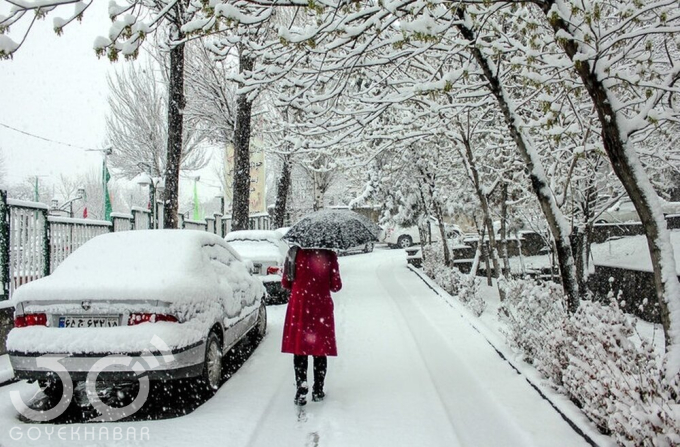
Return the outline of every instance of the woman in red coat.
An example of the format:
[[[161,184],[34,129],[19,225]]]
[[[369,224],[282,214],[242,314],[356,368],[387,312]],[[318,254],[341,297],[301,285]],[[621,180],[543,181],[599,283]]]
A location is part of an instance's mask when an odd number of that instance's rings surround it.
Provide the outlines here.
[[[330,293],[340,291],[342,286],[336,253],[330,250],[293,247],[289,252],[284,267],[282,286],[287,289],[291,289],[291,294],[287,309],[283,333],[282,352],[294,354],[294,365],[297,389],[295,400],[296,405],[305,405],[308,388],[307,381],[308,355],[314,356],[314,383],[312,397],[314,401],[321,401],[325,395],[323,389],[327,366],[327,356],[337,356],[333,309],[334,305]]]

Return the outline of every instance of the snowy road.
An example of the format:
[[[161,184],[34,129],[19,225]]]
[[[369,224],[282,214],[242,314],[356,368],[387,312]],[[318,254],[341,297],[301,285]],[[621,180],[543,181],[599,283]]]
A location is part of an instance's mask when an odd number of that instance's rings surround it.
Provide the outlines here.
[[[340,258],[344,287],[335,297],[339,357],[330,359],[327,381],[327,399],[321,403],[310,402],[306,408],[307,421],[299,421],[292,401],[294,396],[292,358],[279,352],[285,307],[270,308],[268,335],[250,359],[219,391],[215,397],[189,415],[171,420],[114,424],[80,424],[68,427],[62,440],[54,434],[48,439],[49,426],[30,426],[17,421],[8,394],[13,388],[30,394],[34,385],[19,383],[0,388],[0,445],[69,445],[248,446],[357,446],[378,447],[411,446],[482,447],[581,446],[587,444],[493,349],[483,338],[406,266],[402,250],[382,250],[368,254]],[[116,427],[123,429],[123,441],[112,439]],[[138,439],[124,442],[127,428]],[[85,430],[95,431],[86,441]],[[78,436],[74,441],[73,429],[79,429]]]

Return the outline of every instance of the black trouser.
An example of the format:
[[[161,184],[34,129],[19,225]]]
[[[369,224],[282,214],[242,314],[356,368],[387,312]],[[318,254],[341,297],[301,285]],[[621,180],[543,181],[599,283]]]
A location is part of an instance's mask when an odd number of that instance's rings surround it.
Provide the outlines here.
[[[313,368],[314,378],[314,389],[318,391],[323,391],[324,383],[327,369],[327,356],[314,356]],[[294,366],[296,381],[298,388],[302,385],[302,383],[307,381],[308,360],[308,356],[304,355],[294,355]]]

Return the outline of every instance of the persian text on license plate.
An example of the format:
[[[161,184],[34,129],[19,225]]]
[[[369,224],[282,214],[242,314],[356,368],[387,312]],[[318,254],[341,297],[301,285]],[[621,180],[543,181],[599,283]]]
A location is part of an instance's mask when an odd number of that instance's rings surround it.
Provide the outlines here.
[[[66,328],[78,328],[101,327],[115,327],[119,326],[120,317],[85,317],[63,316],[59,318],[59,327]]]

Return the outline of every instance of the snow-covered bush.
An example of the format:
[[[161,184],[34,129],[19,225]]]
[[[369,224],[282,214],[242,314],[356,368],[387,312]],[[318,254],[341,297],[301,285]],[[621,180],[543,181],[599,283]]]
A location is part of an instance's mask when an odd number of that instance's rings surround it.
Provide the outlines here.
[[[663,446],[680,445],[680,409],[678,377],[671,383],[665,382],[660,357],[646,340],[638,336],[635,327],[637,321],[622,311],[618,304],[620,299],[611,299],[610,306],[583,299],[577,312],[569,317],[565,309],[563,292],[560,287],[550,283],[540,284],[532,280],[516,280],[504,284],[507,296],[500,309],[500,317],[506,324],[505,332],[510,345],[517,350],[547,378],[552,386],[569,396],[602,431],[611,435],[622,446]]]
[[[507,294],[499,309],[499,318],[506,323],[506,329],[502,331],[506,336],[511,347],[520,352],[523,356],[524,360],[532,364],[547,378],[555,388],[560,389],[562,385],[562,373],[567,363],[565,345],[568,341],[566,335],[566,325],[568,318],[562,291],[560,286],[551,282],[540,283],[532,279],[523,280],[503,280],[501,285]]]
[[[440,243],[434,243],[423,247],[423,270],[425,274],[431,278],[441,287],[451,295],[456,297],[469,309],[478,317],[485,311],[486,303],[479,293],[480,279],[461,273],[456,267],[446,267],[444,263],[443,250]]]
[[[635,325],[636,321],[619,308],[617,299],[611,299],[610,306],[590,301],[583,301],[578,311],[570,318],[568,327],[569,341],[569,363],[563,374],[563,386],[568,394],[598,426],[601,430],[612,434],[619,444],[627,446],[668,446],[680,444],[680,409],[678,399],[678,382],[669,385],[664,381],[660,358],[650,343],[636,336]]]

